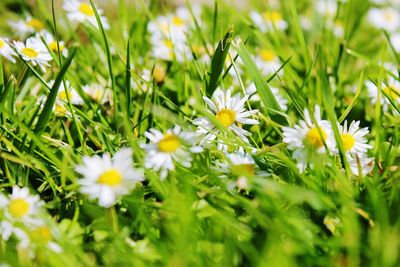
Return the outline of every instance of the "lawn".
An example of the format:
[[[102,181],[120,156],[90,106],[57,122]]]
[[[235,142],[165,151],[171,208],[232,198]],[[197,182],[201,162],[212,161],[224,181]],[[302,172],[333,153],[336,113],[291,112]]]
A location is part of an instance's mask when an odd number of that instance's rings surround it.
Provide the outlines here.
[[[0,6],[0,266],[376,266],[400,266],[400,3],[396,0],[325,0],[245,1],[215,0],[205,4],[190,0],[183,4],[154,0],[1,0]]]

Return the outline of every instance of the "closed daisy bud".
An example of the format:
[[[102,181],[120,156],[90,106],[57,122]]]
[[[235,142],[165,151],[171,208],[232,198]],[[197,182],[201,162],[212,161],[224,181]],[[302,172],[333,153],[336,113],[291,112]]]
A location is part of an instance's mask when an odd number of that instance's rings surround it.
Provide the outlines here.
[[[153,78],[157,85],[162,85],[164,82],[166,74],[165,70],[161,67],[157,65],[154,67],[153,74]]]

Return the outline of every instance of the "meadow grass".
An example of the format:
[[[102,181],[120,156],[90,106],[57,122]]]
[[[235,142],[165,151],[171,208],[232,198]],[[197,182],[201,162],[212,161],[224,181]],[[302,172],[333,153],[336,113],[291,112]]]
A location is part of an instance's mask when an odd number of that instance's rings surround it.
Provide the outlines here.
[[[399,177],[400,143],[400,91],[385,85],[389,79],[399,82],[399,71],[388,68],[386,64],[400,65],[400,57],[391,40],[393,33],[373,25],[367,18],[368,11],[383,5],[363,0],[333,1],[338,7],[330,18],[314,10],[315,1],[279,1],[269,4],[248,0],[248,10],[240,10],[222,0],[201,8],[200,15],[192,1],[186,2],[190,26],[185,35],[183,59],[179,59],[176,49],[170,59],[162,59],[154,55],[154,47],[163,46],[152,38],[148,25],[162,14],[176,11],[173,6],[157,1],[87,1],[93,22],[74,23],[58,1],[2,0],[0,4],[1,37],[7,37],[14,52],[15,64],[1,56],[0,67],[0,237],[0,266],[113,266],[398,266],[400,262]],[[133,150],[130,166],[144,171],[144,180],[109,205],[103,206],[83,192],[82,177],[76,166],[85,162],[83,158],[108,153],[115,156],[122,147]],[[187,154],[191,165],[186,167],[183,158],[174,159],[174,168],[163,177],[162,172],[149,168],[148,132],[152,127],[164,132],[178,124],[190,133],[200,129],[195,120],[204,116],[214,127],[208,131],[229,148],[221,150],[217,143],[200,144],[197,135],[186,141],[180,139],[179,144],[186,147],[201,146],[202,152]],[[260,111],[250,117],[259,121],[257,125],[240,124],[238,128],[250,131],[249,142],[230,129],[207,107],[203,96],[211,98],[217,90],[231,88],[243,96],[252,80],[260,101],[245,101],[243,109]],[[330,123],[332,141],[336,144],[334,152],[325,139],[321,145],[327,152],[320,153],[308,148],[302,158],[296,158],[285,139],[285,127],[291,127],[306,118],[304,110],[314,111],[320,105],[325,121]],[[37,18],[54,37],[56,49],[46,46],[52,59],[44,71],[23,56],[11,40],[25,41],[33,32],[23,37],[8,22],[29,17]],[[13,213],[7,201],[15,187],[28,188],[32,195],[40,197],[42,205],[40,213],[28,215],[45,222],[50,234],[35,234],[33,224],[11,218]],[[364,174],[362,164],[352,165],[340,124],[354,120],[368,128],[367,141],[372,147],[367,153],[374,167]],[[248,15],[251,10],[262,12],[279,11],[287,26],[282,30],[275,23],[264,32]],[[280,63],[266,76],[255,58],[264,47],[273,51]],[[96,83],[109,90],[108,101],[94,100],[84,89],[84,85]],[[235,164],[229,155],[240,147],[251,156],[253,173],[246,172],[247,164]],[[367,89],[367,81],[376,86],[377,99],[373,105]],[[277,87],[287,102],[287,108],[282,108],[272,87]],[[12,233],[7,237],[7,221],[25,234]],[[342,34],[336,35],[331,21],[340,22]],[[81,102],[75,103],[68,84],[74,88]],[[303,171],[298,164],[302,159],[310,163]],[[324,129],[317,128],[316,139],[324,137]],[[320,120],[310,111],[312,124],[319,124]],[[312,25],[306,27],[300,22],[307,17]],[[64,46],[69,50],[66,57],[60,52]],[[110,24],[109,30],[101,16],[105,16]],[[44,35],[39,33],[38,38],[45,43]],[[66,97],[59,103],[62,91]],[[64,111],[57,115],[57,107]]]

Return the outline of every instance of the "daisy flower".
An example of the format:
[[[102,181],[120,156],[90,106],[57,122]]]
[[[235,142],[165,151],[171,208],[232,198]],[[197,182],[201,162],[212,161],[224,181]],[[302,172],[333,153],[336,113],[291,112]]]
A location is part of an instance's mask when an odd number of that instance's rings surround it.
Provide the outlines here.
[[[112,91],[108,88],[100,84],[96,83],[91,83],[91,84],[83,86],[83,91],[95,101],[98,103],[104,104],[108,102],[112,104]]]
[[[17,55],[16,54],[13,49],[12,49],[8,43],[8,40],[9,39],[0,37],[0,55],[5,57],[6,58],[10,61],[14,63],[16,62],[15,58],[13,57]]]
[[[399,53],[400,53],[400,33],[396,33],[396,34],[391,35],[391,42],[395,50]]]
[[[359,156],[366,154],[367,150],[373,147],[367,143],[365,136],[369,133],[368,128],[359,128],[360,122],[358,121],[352,121],[348,128],[347,121],[345,121],[343,126],[339,125],[339,130],[344,149],[349,157],[353,158]],[[336,149],[334,153],[338,153],[338,149]]]
[[[387,31],[393,33],[399,29],[400,25],[400,15],[399,13],[396,9],[389,7],[385,8],[381,9],[377,8],[373,8],[369,10],[367,17],[370,23],[376,27]]]
[[[232,96],[230,88],[224,92],[219,87],[214,93],[211,99],[203,95],[203,100],[208,106],[218,122],[227,128],[227,130],[231,131],[247,143],[249,142],[247,136],[251,135],[251,133],[242,128],[241,125],[245,125],[247,124],[252,125],[260,123],[257,120],[248,118],[251,116],[256,114],[258,110],[245,111],[244,105],[250,95],[245,95],[242,99],[239,94]],[[194,120],[194,124],[198,126],[197,133],[203,135],[201,144],[206,144],[211,142],[216,139],[221,130],[217,127],[206,117],[201,117]],[[218,148],[221,150],[227,150],[227,145],[218,141]]]
[[[329,18],[333,18],[336,16],[338,5],[337,0],[319,0],[315,2],[315,7],[317,12],[321,15]]]
[[[64,3],[63,7],[66,12],[67,10],[67,16],[70,21],[80,23],[84,22],[88,22],[95,27],[98,28],[98,26],[94,11],[89,3],[83,1],[73,0],[65,0]],[[100,17],[100,19],[104,29],[109,29],[110,27],[108,21],[106,17],[102,16],[103,10],[97,8],[97,11]]]
[[[60,246],[54,239],[54,230],[45,224],[41,224],[41,225],[33,227],[26,233],[26,235],[21,238],[18,247],[23,249],[27,249],[32,258],[34,257],[38,249],[42,248],[46,248],[51,250],[56,253],[60,253],[64,250]]]
[[[307,109],[304,110],[304,120],[300,120],[298,124],[293,127],[283,127],[283,142],[288,145],[288,149],[293,150],[293,157],[298,160],[298,168],[303,171],[308,164],[307,156],[309,151],[319,153],[325,153],[326,151],[324,144],[331,150],[335,149],[334,141],[330,123],[326,120],[322,120],[321,117],[320,107],[317,105],[314,113],[315,123],[313,122]]]
[[[120,196],[128,194],[136,185],[139,182],[144,180],[144,175],[142,169],[134,169],[132,166],[132,150],[129,148],[121,148],[112,159],[108,153],[103,154],[102,157],[95,155],[91,157],[85,156],[83,158],[83,164],[76,166],[75,170],[84,177],[78,180],[81,188],[80,191],[88,196],[89,200],[98,199],[100,206],[108,208],[114,204]]]
[[[262,74],[266,76],[275,73],[281,66],[281,62],[278,57],[272,50],[266,49],[261,49],[257,55],[255,56],[254,60],[258,68],[261,70]],[[281,72],[283,71],[282,69]]]
[[[175,170],[175,162],[185,167],[191,167],[192,158],[191,153],[198,153],[202,151],[201,147],[194,144],[197,138],[196,134],[189,132],[182,131],[180,126],[176,125],[173,129],[168,129],[164,134],[158,130],[153,128],[143,134],[152,142],[148,144],[142,144],[141,147],[146,150],[147,153],[144,161],[145,167],[156,171],[160,171],[160,179],[164,181],[169,171]]]
[[[189,48],[185,42],[181,41],[174,41],[167,37],[158,39],[152,40],[152,54],[154,58],[169,61],[175,59],[179,62],[184,62],[185,59],[190,60],[192,59],[192,54]]]
[[[380,96],[380,102],[384,111],[387,111],[389,106],[391,106],[391,104],[390,100],[394,101],[395,103],[400,104],[400,82],[391,76],[390,75],[387,81],[388,82],[384,82],[381,84],[381,88],[382,92]],[[367,87],[369,96],[371,100],[371,104],[375,105],[378,99],[378,88],[374,83],[370,81],[366,81],[366,83],[365,83]]]
[[[68,50],[65,46],[65,45],[64,41],[59,40],[59,46],[58,45],[57,47],[57,42],[53,35],[47,31],[45,31],[42,33],[46,44],[50,50],[54,52],[54,53],[58,53],[58,47],[59,47],[61,54],[65,57],[68,57]]]
[[[21,222],[27,225],[37,224],[39,221],[36,217],[39,210],[42,204],[38,196],[30,195],[28,188],[21,188],[17,186],[14,186],[10,198],[5,197],[4,195],[0,195],[0,207],[3,211],[4,218],[10,222]]]
[[[53,59],[49,52],[47,48],[39,38],[35,37],[31,37],[27,39],[25,44],[19,41],[14,41],[14,45],[17,51],[21,56],[24,61],[31,62],[34,66],[38,65],[44,72],[46,66],[49,66],[49,61],[52,61]]]
[[[83,100],[77,92],[71,85],[69,81],[65,81],[65,85],[62,81],[58,90],[57,97],[55,103],[53,107],[53,111],[55,112],[56,116],[64,116],[68,114],[69,114],[69,110],[67,109],[66,105],[68,101],[73,105],[81,105],[85,102]],[[54,79],[49,82],[49,87],[52,87],[54,83]]]
[[[151,70],[147,69],[143,69],[141,73],[141,75],[132,75],[131,80],[131,86],[134,91],[140,95],[144,93],[147,94],[151,94],[152,90]]]
[[[369,158],[363,155],[361,157],[355,156],[357,157],[351,158],[349,160],[349,164],[351,171],[355,176],[359,176],[361,170],[361,175],[364,176],[369,174],[373,170],[374,164],[374,158]]]
[[[9,25],[13,28],[15,33],[17,33],[20,38],[23,38],[30,34],[34,33],[38,33],[44,30],[45,26],[43,22],[38,19],[28,16],[25,20],[11,21],[10,20]]]
[[[255,25],[263,32],[272,31],[273,31],[275,26],[277,30],[284,30],[286,29],[288,25],[286,21],[283,18],[281,13],[277,11],[267,11],[261,14],[255,11],[250,12],[250,17]]]
[[[287,99],[283,97],[278,88],[274,87],[270,87],[271,91],[275,97],[276,100],[279,105],[281,110],[287,110],[288,99],[287,101]],[[256,86],[255,85],[253,81],[246,89],[246,95],[247,93],[250,97],[249,96],[249,101],[254,102],[260,102],[260,98],[257,92]]]
[[[240,189],[248,189],[249,185],[248,184],[248,179],[256,175],[265,176],[268,174],[259,169],[253,158],[250,153],[246,153],[242,146],[238,150],[232,153],[225,153],[226,160],[222,161],[217,161],[217,170],[218,170],[226,174],[230,174],[237,178],[234,184],[230,184],[229,187],[235,186]]]

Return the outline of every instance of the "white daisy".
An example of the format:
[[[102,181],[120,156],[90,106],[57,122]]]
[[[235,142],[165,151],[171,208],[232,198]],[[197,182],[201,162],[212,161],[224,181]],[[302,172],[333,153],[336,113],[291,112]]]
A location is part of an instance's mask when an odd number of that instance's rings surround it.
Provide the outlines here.
[[[147,94],[151,94],[152,90],[152,83],[151,78],[152,80],[151,74],[151,70],[147,69],[143,69],[143,70],[140,76],[136,77],[136,75],[133,75],[131,78],[131,86],[134,91],[140,95],[144,93]]]
[[[232,153],[225,153],[226,160],[222,161],[216,161],[217,166],[217,170],[227,174],[230,174],[237,178],[234,184],[229,184],[228,187],[236,187],[240,189],[248,189],[249,185],[248,184],[248,179],[256,175],[261,176],[267,176],[267,173],[260,170],[254,160],[250,153],[246,153],[241,146],[238,150]]]
[[[391,100],[395,103],[400,104],[400,82],[391,76],[390,75],[387,81],[388,82],[383,82],[381,85],[381,89],[382,91],[380,97],[380,102],[384,111],[387,111],[388,109],[391,105]],[[366,81],[366,85],[368,90],[369,97],[371,98],[371,104],[375,105],[378,99],[378,88],[374,83],[370,81]]]
[[[244,141],[248,143],[249,141],[247,137],[252,134],[239,126],[248,124],[252,125],[260,123],[257,120],[248,118],[259,111],[255,110],[246,111],[245,106],[244,108],[245,103],[249,97],[249,95],[245,95],[242,99],[238,93],[234,96],[231,96],[231,90],[229,89],[225,92],[218,88],[214,93],[211,99],[203,95],[203,99],[210,109],[216,120],[221,124],[226,127],[226,129],[234,133]],[[206,117],[201,117],[194,120],[194,124],[198,126],[197,133],[204,135],[200,144],[207,144],[216,139],[218,134],[223,132],[218,128]],[[228,146],[221,141],[217,143],[220,150],[226,150]]]
[[[183,62],[186,60],[192,60],[192,54],[190,49],[185,42],[181,41],[173,41],[168,37],[163,38],[152,40],[152,54],[154,58],[169,61],[175,59],[179,62]]]
[[[64,116],[68,114],[69,114],[68,104],[68,100],[72,105],[81,105],[85,102],[83,100],[77,92],[72,86],[68,80],[64,82],[61,82],[60,87],[58,90],[57,97],[55,103],[53,107],[53,111],[55,112],[56,116]],[[54,85],[54,80],[51,80],[48,84],[50,88]]]
[[[281,66],[281,62],[279,58],[274,52],[274,51],[267,49],[261,49],[257,55],[255,56],[254,61],[259,69],[261,70],[262,74],[266,76],[275,73]],[[282,73],[283,69],[279,71]]]
[[[66,12],[67,10],[67,16],[70,21],[79,23],[86,22],[90,23],[92,25],[97,28],[98,28],[97,19],[96,21],[95,13],[90,4],[90,3],[84,1],[72,0],[65,0],[64,3],[63,7]],[[108,21],[106,17],[102,16],[103,10],[97,8],[97,11],[104,29],[109,29],[110,27]]]
[[[351,170],[354,175],[359,176],[361,170],[361,175],[363,176],[367,175],[373,170],[374,166],[374,158],[369,158],[364,156],[360,157],[356,156],[357,157],[351,158],[349,160],[349,165]]]
[[[13,57],[17,56],[13,49],[10,46],[8,42],[9,42],[7,38],[4,38],[0,37],[0,55],[5,57],[6,58],[10,61],[14,63],[16,62],[15,58]]]
[[[347,155],[352,158],[356,157],[356,156],[360,157],[366,154],[367,150],[373,147],[367,143],[365,136],[369,133],[368,128],[359,128],[360,121],[352,121],[349,127],[347,127],[347,121],[345,121],[343,126],[339,124],[339,130],[343,145]],[[338,149],[335,149],[334,152],[338,153]]]
[[[278,88],[274,87],[270,87],[271,91],[273,94],[280,107],[281,110],[287,110],[288,99],[287,101],[287,99],[283,97]],[[249,101],[256,102],[260,102],[260,98],[259,96],[255,85],[253,81],[246,89],[246,94],[250,95],[249,100]]]
[[[309,152],[323,153],[327,152],[324,145],[325,143],[330,151],[336,148],[331,128],[329,121],[321,119],[321,113],[318,104],[315,108],[314,118],[316,123],[313,122],[307,109],[304,110],[304,120],[300,120],[298,124],[293,127],[283,127],[283,142],[288,145],[288,149],[293,150],[293,158],[298,159],[298,168],[303,171],[308,164],[308,158]]]
[[[329,18],[333,18],[336,16],[337,10],[338,5],[337,0],[317,0],[315,3],[315,7],[317,12],[321,15]]]
[[[370,23],[376,27],[382,29],[383,29],[391,33],[393,33],[399,29],[400,25],[400,16],[399,11],[394,8],[388,7],[380,9],[378,8],[373,8],[369,10],[367,17]]]
[[[197,137],[194,133],[182,131],[180,126],[176,125],[173,129],[168,129],[164,134],[158,130],[153,128],[146,132],[145,131],[145,136],[152,142],[148,144],[142,144],[141,147],[146,150],[147,153],[144,162],[145,167],[156,171],[160,171],[160,179],[164,181],[169,171],[175,170],[175,163],[178,163],[185,167],[191,167],[192,158],[191,153],[198,153],[202,151],[201,147],[195,145]]]
[[[250,13],[250,17],[255,25],[263,32],[272,31],[273,31],[275,26],[277,30],[285,30],[288,26],[287,22],[283,19],[283,17],[281,13],[277,11],[267,11],[260,14],[259,12],[253,11],[251,12]]]
[[[65,46],[65,45],[64,41],[59,40],[59,47],[58,45],[57,47],[57,42],[53,35],[47,31],[45,31],[42,33],[46,44],[50,50],[54,52],[54,53],[58,53],[58,47],[60,48],[61,53],[64,57],[68,57],[68,50]]]
[[[139,169],[134,169],[132,166],[132,150],[129,148],[122,148],[111,158],[109,154],[105,153],[102,157],[95,155],[91,157],[85,156],[83,158],[83,164],[75,167],[76,171],[84,177],[78,180],[81,187],[80,191],[84,194],[88,195],[89,199],[99,199],[99,205],[103,207],[111,207],[117,201],[118,197],[128,194],[136,185],[139,182],[144,180],[143,170]]]
[[[36,218],[42,204],[38,196],[30,195],[28,188],[21,188],[17,186],[13,186],[12,193],[9,198],[4,196],[5,195],[0,195],[0,207],[3,211],[4,218],[8,220],[10,223],[15,222],[21,222],[25,224],[30,225],[36,224],[41,221]]]
[[[28,16],[25,20],[11,21],[10,20],[9,25],[13,28],[15,33],[17,33],[20,38],[23,38],[30,34],[34,33],[38,33],[44,30],[45,26],[43,22],[38,19]]]
[[[32,257],[36,254],[37,250],[41,248],[46,248],[51,250],[56,253],[60,253],[64,250],[60,246],[54,239],[54,230],[50,227],[45,224],[42,224],[34,227],[31,227],[24,237],[20,238],[20,243],[19,241],[18,247],[23,249],[27,249]]]
[[[103,104],[108,103],[106,102],[112,103],[112,91],[108,88],[100,84],[96,83],[91,83],[91,84],[83,86],[83,91],[94,100],[98,103],[102,103]]]
[[[49,66],[49,61],[52,61],[53,59],[44,43],[37,37],[31,37],[27,39],[25,44],[19,41],[14,41],[14,45],[17,51],[21,56],[23,60],[30,62],[35,66],[38,65],[44,72],[46,66]]]
[[[391,40],[391,42],[395,50],[399,53],[400,53],[400,33],[395,33],[397,34],[392,34],[390,38]]]

